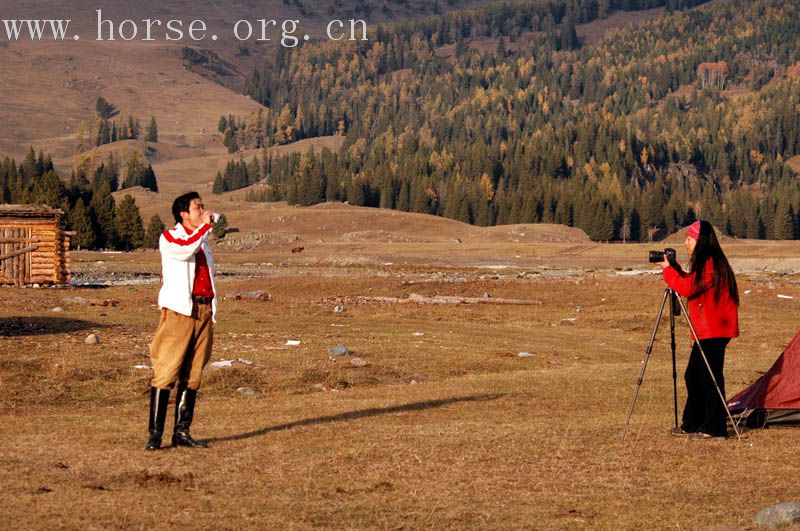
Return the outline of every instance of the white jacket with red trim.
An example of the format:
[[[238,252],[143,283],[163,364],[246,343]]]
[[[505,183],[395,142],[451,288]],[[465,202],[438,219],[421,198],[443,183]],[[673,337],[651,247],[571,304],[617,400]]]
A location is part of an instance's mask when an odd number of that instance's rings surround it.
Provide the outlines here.
[[[214,322],[216,322],[217,294],[214,278],[214,264],[208,239],[212,227],[209,223],[202,225],[193,232],[188,234],[183,224],[179,223],[176,226],[163,232],[160,238],[159,243],[162,265],[162,285],[158,299],[159,307],[169,309],[186,316],[192,316],[193,302],[191,296],[194,282],[196,265],[195,256],[198,250],[202,249],[206,256],[215,297],[212,302],[212,313]]]

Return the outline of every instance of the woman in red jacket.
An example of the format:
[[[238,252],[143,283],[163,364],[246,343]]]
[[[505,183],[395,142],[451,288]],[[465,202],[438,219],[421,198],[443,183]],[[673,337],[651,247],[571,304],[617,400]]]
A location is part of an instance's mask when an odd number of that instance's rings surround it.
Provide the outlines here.
[[[693,345],[685,374],[687,399],[683,414],[681,427],[671,431],[676,435],[690,434],[691,439],[704,439],[727,436],[727,413],[698,349],[698,342],[704,352],[721,392],[725,395],[723,371],[725,350],[729,340],[739,336],[738,319],[738,290],[734,274],[719,244],[712,225],[704,220],[692,224],[688,229],[685,244],[690,256],[690,273],[684,273],[677,264],[672,265],[666,259],[660,263],[664,279],[668,286],[680,295],[688,299],[689,317],[697,337],[692,334]]]

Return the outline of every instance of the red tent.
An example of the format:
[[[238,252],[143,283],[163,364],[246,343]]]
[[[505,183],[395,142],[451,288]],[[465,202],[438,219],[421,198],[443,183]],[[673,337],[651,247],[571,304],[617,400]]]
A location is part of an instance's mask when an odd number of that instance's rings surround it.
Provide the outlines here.
[[[753,427],[762,427],[768,425],[800,425],[800,331],[785,348],[785,349],[770,369],[750,386],[729,400],[728,406],[732,414],[737,414],[746,419],[746,425]]]

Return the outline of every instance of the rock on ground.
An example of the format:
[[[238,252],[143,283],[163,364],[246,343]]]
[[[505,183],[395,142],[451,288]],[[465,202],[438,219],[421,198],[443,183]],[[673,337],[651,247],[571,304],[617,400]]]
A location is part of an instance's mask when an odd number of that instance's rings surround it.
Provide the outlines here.
[[[348,354],[348,350],[346,346],[339,344],[329,350],[329,354],[332,356],[340,356]]]
[[[800,524],[800,503],[782,503],[765,508],[755,516],[755,523],[762,527],[778,527],[787,526],[795,524]]]
[[[255,291],[247,291],[230,293],[225,295],[224,299],[239,300],[264,301],[271,301],[271,296],[268,292],[261,290]]]

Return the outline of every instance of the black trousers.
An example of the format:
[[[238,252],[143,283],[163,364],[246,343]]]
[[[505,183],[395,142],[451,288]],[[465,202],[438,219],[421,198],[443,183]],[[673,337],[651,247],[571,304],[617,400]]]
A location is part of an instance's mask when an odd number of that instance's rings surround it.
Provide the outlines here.
[[[682,429],[688,432],[701,432],[715,436],[727,436],[727,414],[723,403],[716,389],[701,355],[696,341],[692,349],[684,377],[687,390],[687,398],[682,419]],[[699,340],[721,392],[725,396],[724,378],[723,373],[725,350],[730,338],[713,338]]]

